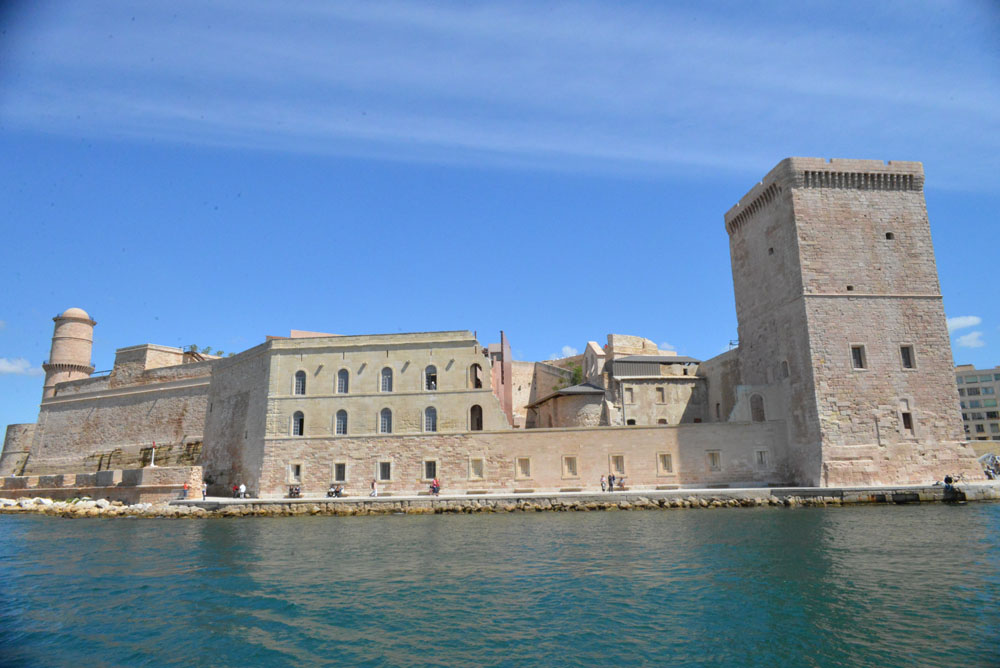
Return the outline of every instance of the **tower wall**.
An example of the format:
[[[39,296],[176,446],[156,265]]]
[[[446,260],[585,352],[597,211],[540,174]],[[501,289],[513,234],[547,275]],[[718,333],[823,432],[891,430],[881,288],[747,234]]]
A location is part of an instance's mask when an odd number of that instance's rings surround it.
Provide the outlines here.
[[[53,319],[55,324],[49,358],[43,366],[46,375],[43,388],[43,400],[55,396],[57,384],[89,377],[94,369],[91,363],[91,357],[93,341],[93,329],[96,324],[85,311],[72,307]]]

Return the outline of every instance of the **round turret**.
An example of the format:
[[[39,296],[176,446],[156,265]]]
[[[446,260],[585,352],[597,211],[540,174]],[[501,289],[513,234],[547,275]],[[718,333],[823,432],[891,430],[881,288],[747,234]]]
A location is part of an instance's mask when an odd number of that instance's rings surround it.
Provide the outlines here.
[[[91,357],[93,337],[93,329],[96,324],[85,310],[73,307],[53,318],[55,325],[49,359],[42,365],[46,375],[43,392],[43,399],[55,396],[56,384],[88,377],[95,370],[91,363]]]

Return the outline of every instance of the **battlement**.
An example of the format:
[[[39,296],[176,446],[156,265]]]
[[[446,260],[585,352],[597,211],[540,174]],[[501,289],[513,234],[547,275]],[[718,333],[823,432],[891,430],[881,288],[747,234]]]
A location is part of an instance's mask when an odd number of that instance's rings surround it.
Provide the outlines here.
[[[880,191],[923,191],[924,175],[922,163],[910,161],[893,161],[791,157],[783,160],[749,191],[726,213],[724,218],[727,231],[730,236],[779,196],[784,189],[799,188],[820,188]]]

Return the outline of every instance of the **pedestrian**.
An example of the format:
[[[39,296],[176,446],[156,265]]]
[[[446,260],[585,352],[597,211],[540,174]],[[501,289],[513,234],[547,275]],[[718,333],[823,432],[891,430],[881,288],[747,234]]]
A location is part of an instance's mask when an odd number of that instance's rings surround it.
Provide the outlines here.
[[[247,489],[244,483],[239,484],[239,494],[240,498],[246,498],[247,494]]]
[[[203,482],[202,486],[202,490],[203,500],[207,498],[207,483]]]
[[[612,472],[608,477],[609,492],[613,492],[614,490],[615,480],[616,480],[615,476]]]
[[[440,484],[436,476],[431,483],[431,487],[432,493],[436,496],[438,496],[440,491]]]
[[[373,478],[373,479],[370,485],[371,493],[370,491],[370,496],[373,497],[377,497],[378,493],[377,487],[377,483],[376,479]]]
[[[234,483],[232,487],[232,494],[234,498],[237,498],[238,492],[238,485]]]
[[[607,481],[606,476],[602,475],[600,479],[600,484],[602,492],[606,492]]]
[[[185,499],[189,496],[188,495],[189,485],[187,481],[185,481],[183,485],[182,498]]]

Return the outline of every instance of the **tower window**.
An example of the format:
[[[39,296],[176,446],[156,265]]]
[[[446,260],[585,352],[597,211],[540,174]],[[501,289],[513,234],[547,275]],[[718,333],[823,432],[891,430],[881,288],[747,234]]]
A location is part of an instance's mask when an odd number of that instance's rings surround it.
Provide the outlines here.
[[[433,407],[429,407],[425,409],[424,420],[424,431],[429,432],[437,432],[437,410]],[[433,475],[428,477],[434,477]]]
[[[348,432],[348,413],[344,410],[339,410],[336,415],[335,433],[338,435],[346,435]]]
[[[293,414],[292,423],[292,436],[299,436],[304,435],[304,415],[301,411],[297,411]]]
[[[383,392],[393,392],[393,373],[392,368],[386,367],[381,370],[381,377],[380,390]]]
[[[481,406],[477,405],[473,405],[470,410],[470,431],[479,431],[483,430],[483,414]]]
[[[911,345],[904,345],[900,347],[900,351],[902,366],[905,369],[915,369],[915,364],[913,346]]]
[[[866,360],[865,349],[863,345],[852,345],[851,348],[852,364],[854,369],[866,369]]]
[[[432,391],[437,389],[437,377],[436,366],[430,365],[425,368],[425,390]]]
[[[775,254],[774,253],[774,248],[772,247],[771,246],[768,250],[768,254],[771,255]]]
[[[294,388],[293,393],[296,395],[306,395],[306,376],[305,372],[300,370],[295,373],[294,380]]]
[[[347,369],[342,369],[338,372],[337,381],[337,393],[342,394],[347,394],[349,391],[349,373]]]
[[[895,238],[893,232],[886,232],[885,235],[885,239],[888,240],[892,240]]]
[[[854,290],[854,286],[852,285],[847,285],[846,288],[847,291],[852,291]]]
[[[391,481],[392,465],[390,461],[381,461],[378,465],[378,476],[379,480],[384,481]]]
[[[381,410],[379,418],[379,433],[388,434],[392,433],[392,412],[388,407]]]
[[[753,394],[750,398],[751,418],[753,422],[764,422],[766,418],[765,411],[764,400],[761,394]]]

